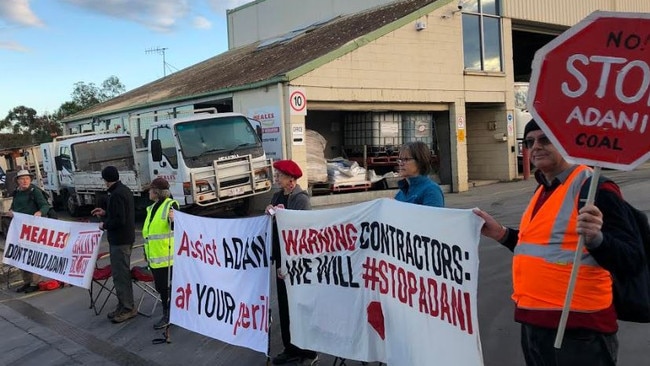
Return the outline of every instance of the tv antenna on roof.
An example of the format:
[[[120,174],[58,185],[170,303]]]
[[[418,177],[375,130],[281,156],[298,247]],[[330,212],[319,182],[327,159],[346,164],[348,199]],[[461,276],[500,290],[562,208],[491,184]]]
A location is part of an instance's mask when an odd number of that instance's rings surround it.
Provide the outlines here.
[[[151,54],[153,53],[157,54],[162,55],[163,65],[163,74],[165,78],[166,74],[166,70],[167,66],[165,59],[165,51],[169,48],[165,47],[161,48],[162,47],[157,47],[155,48],[150,48],[145,50],[146,55],[147,54]]]

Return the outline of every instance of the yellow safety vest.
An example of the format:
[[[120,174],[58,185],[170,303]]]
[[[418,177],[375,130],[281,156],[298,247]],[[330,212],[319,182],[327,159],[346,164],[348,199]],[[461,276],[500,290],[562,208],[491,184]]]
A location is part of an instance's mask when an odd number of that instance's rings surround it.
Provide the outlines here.
[[[152,217],[152,209],[155,204],[147,207],[147,214],[142,231],[145,241],[144,248],[150,268],[163,268],[173,265],[173,251],[174,243],[173,232],[170,224],[168,220],[168,216],[172,203],[178,204],[177,201],[167,197],[162,203],[157,211],[155,216]]]

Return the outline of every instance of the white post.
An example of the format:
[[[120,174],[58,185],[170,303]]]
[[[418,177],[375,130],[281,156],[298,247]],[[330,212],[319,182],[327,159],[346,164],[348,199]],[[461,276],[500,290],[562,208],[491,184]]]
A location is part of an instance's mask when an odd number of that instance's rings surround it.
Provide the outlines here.
[[[581,263],[582,251],[584,244],[584,235],[580,235],[577,247],[575,253],[571,275],[566,294],[564,305],[559,323],[554,346],[556,349],[560,349],[562,342],[567,322],[576,281],[579,268]],[[586,204],[593,204],[598,185],[601,168],[600,166],[595,166],[593,175],[590,184]]]

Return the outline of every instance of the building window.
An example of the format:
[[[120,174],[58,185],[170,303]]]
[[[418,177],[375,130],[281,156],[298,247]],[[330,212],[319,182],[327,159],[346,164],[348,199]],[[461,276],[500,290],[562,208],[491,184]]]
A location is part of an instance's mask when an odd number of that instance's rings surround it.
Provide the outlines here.
[[[463,6],[462,22],[463,29],[464,67],[468,70],[497,71],[498,72],[503,71],[501,32],[500,0],[465,0]]]

